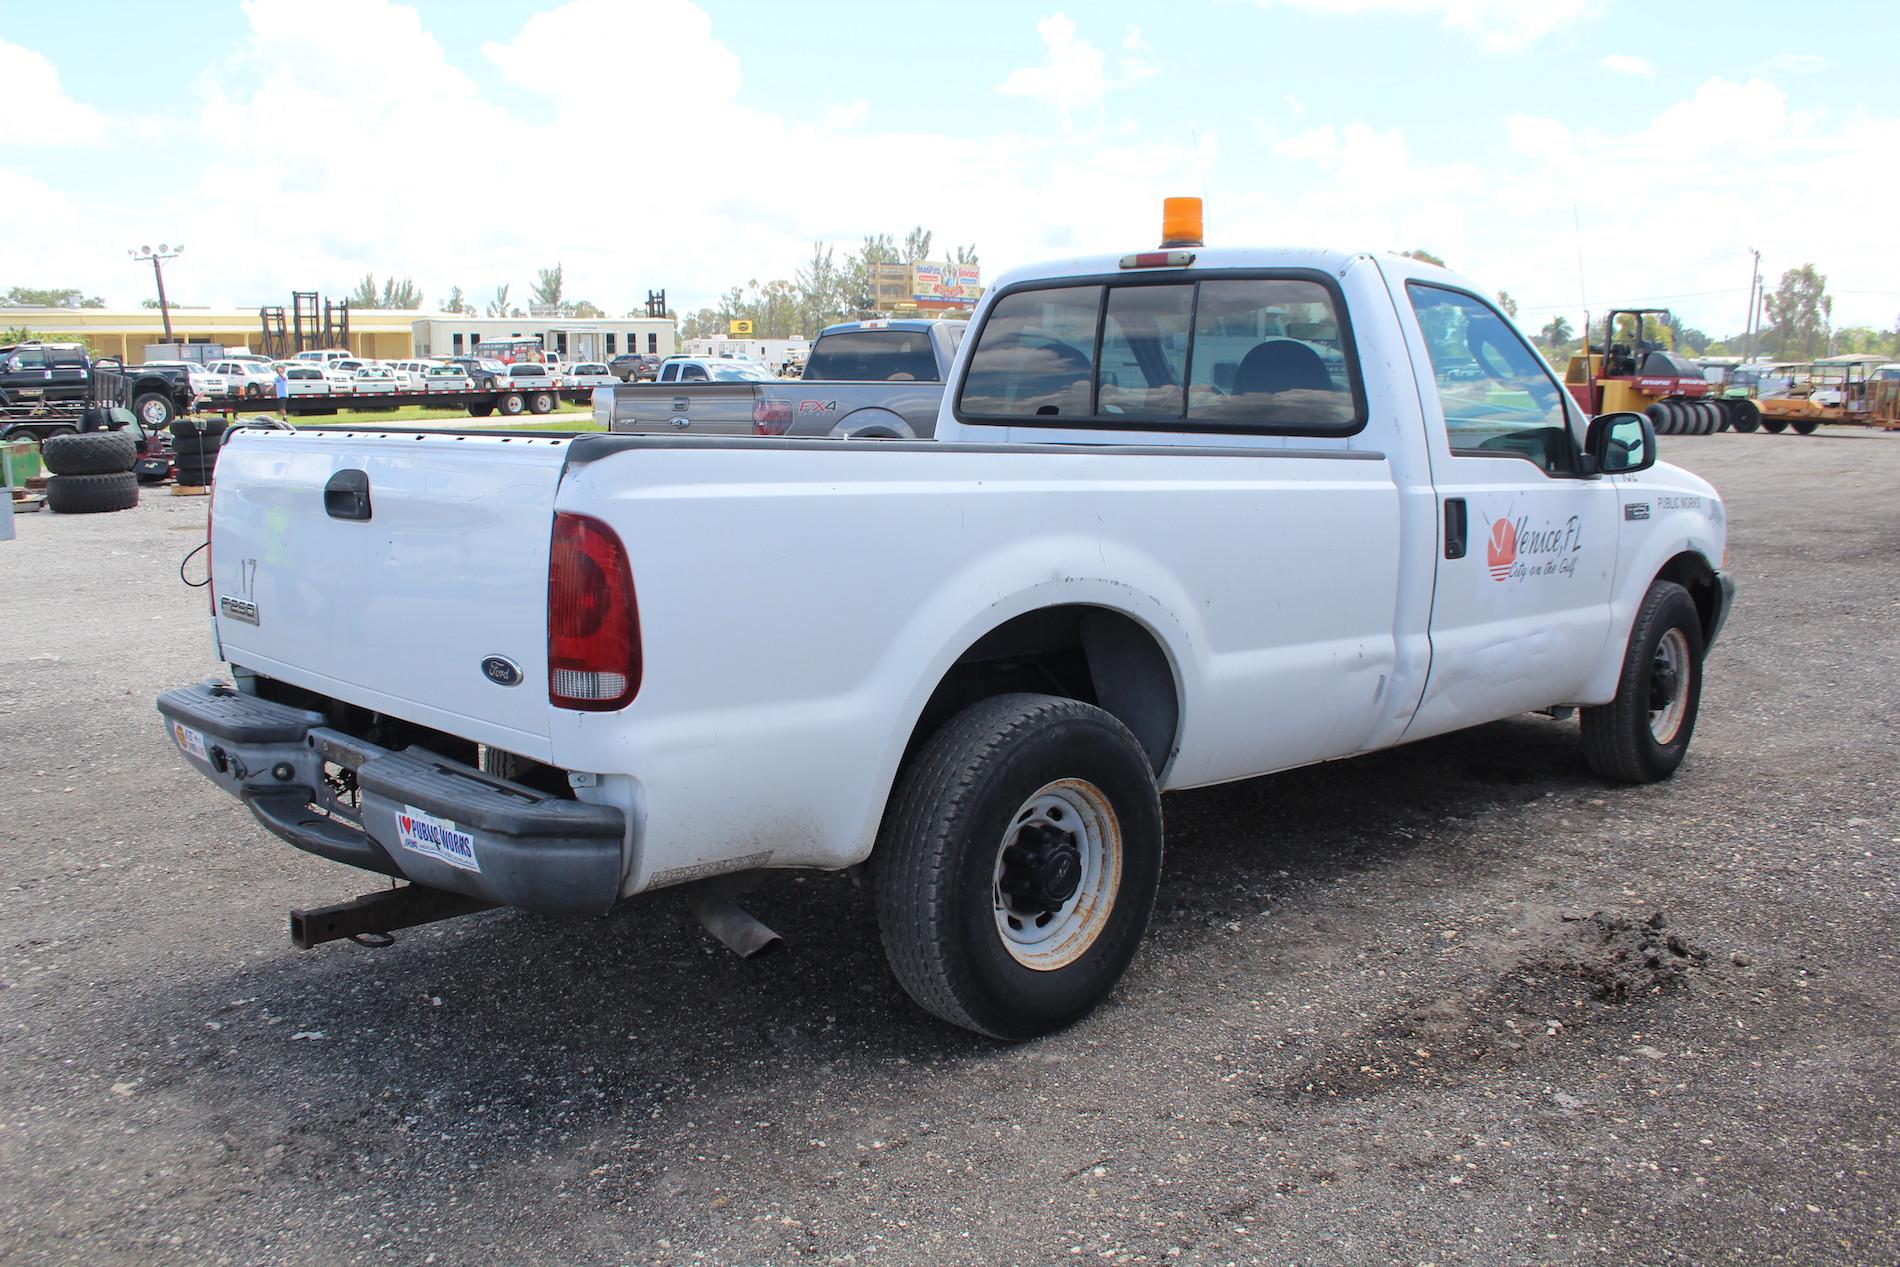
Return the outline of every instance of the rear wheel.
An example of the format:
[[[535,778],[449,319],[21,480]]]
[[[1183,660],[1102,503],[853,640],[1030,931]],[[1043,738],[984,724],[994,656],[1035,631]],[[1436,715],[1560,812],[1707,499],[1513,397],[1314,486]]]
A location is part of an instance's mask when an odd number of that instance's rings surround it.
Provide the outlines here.
[[[875,858],[878,916],[887,959],[900,984],[918,1004],[944,1020],[1002,1040],[1021,1041],[1062,1027],[1084,1016],[1110,992],[1136,951],[1153,906],[1162,855],[1161,812],[1152,770],[1139,743],[1118,719],[1098,708],[1065,698],[1012,693],[980,701],[949,720],[922,746],[901,774],[880,829]]]
[[[1651,420],[1653,428],[1658,435],[1668,435],[1673,433],[1670,411],[1665,402],[1656,402],[1647,406],[1643,412]]]
[[[133,412],[147,431],[159,430],[169,425],[176,416],[176,410],[170,397],[161,392],[147,392],[136,397],[133,404]]]
[[[1772,416],[1763,416],[1761,425],[1772,434],[1781,434],[1788,428],[1788,422],[1787,418]]]
[[[1602,777],[1639,784],[1671,777],[1686,755],[1698,714],[1704,648],[1699,614],[1687,590],[1671,581],[1653,582],[1641,605],[1629,639],[1616,697],[1607,705],[1582,708],[1581,727],[1586,761]]]
[[[1811,418],[1800,418],[1791,421],[1792,428],[1796,433],[1804,436],[1813,434],[1820,424],[1820,420]]]
[[[506,416],[519,416],[525,411],[526,403],[522,393],[510,392],[503,395],[498,402],[499,411]]]
[[[495,407],[491,401],[483,403],[469,403],[466,409],[471,417],[487,417],[492,415]]]
[[[1741,398],[1729,401],[1735,431],[1750,434],[1760,428],[1763,420],[1758,406],[1752,400]]]
[[[555,407],[555,396],[549,392],[534,392],[528,398],[527,404],[530,412],[537,415],[544,415],[552,412]]]

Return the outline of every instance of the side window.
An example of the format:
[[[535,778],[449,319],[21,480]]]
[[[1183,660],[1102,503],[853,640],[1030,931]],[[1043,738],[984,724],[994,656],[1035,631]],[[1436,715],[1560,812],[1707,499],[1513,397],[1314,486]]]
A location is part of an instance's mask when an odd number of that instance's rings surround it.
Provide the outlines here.
[[[704,367],[693,364],[687,364],[682,367],[680,377],[682,381],[708,381],[708,376]]]
[[[39,370],[45,368],[46,360],[44,350],[37,348],[19,348],[13,355],[13,360],[17,361],[18,367],[23,370]]]
[[[671,382],[677,380],[678,365],[676,363],[663,366],[656,381],[663,382]]]
[[[980,335],[958,400],[961,409],[973,415],[1008,418],[1085,417],[1090,411],[1096,325],[1103,294],[1101,285],[1027,290],[1005,296],[994,305]]]
[[[1193,295],[1192,285],[1121,286],[1109,291],[1100,354],[1099,390],[1096,411],[1100,416],[1136,420],[1178,420],[1183,414],[1185,376]]]
[[[1569,473],[1575,470],[1575,451],[1562,391],[1538,357],[1489,305],[1471,295],[1411,282],[1407,289],[1426,345],[1452,451],[1461,455],[1521,457],[1550,473]]]

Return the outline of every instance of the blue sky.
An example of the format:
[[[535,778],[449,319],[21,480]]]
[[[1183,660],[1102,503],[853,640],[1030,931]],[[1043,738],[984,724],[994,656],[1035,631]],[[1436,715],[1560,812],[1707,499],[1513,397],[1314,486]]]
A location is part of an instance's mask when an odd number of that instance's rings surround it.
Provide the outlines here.
[[[1740,327],[1752,246],[1769,276],[1810,259],[1830,275],[1838,322],[1891,326],[1900,310],[1900,245],[1892,234],[1900,112],[1886,88],[1900,5],[1811,3],[1793,25],[1786,4],[1632,4],[1601,0],[1242,0],[1205,4],[688,4],[685,0],[224,2],[0,3],[0,76],[46,108],[46,129],[0,153],[0,285],[78,285],[128,305],[146,293],[123,248],[153,239],[187,241],[172,287],[187,303],[282,303],[292,287],[344,291],[364,272],[411,274],[432,301],[456,284],[479,300],[504,281],[524,292],[537,265],[564,262],[571,291],[622,312],[654,286],[691,308],[734,282],[791,275],[819,239],[847,249],[866,233],[927,225],[941,242],[975,242],[987,271],[1052,255],[1150,245],[1162,195],[1205,192],[1212,241],[1434,250],[1484,285],[1513,292],[1528,326],[1579,307],[1578,248],[1590,305],[1665,301],[1716,334]]]

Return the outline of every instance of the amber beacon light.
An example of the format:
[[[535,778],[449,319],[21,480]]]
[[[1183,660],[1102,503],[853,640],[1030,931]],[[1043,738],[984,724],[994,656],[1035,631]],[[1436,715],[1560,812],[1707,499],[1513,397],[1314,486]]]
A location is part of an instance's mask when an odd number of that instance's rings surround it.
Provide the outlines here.
[[[1164,199],[1161,247],[1166,248],[1203,246],[1203,199],[1196,197],[1171,197]]]

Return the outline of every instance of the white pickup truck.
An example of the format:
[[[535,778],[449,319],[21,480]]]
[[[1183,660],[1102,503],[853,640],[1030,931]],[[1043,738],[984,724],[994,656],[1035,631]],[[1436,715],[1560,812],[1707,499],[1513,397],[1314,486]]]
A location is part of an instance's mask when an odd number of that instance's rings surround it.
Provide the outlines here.
[[[1581,711],[1583,756],[1601,776],[1638,783],[1670,776],[1691,742],[1706,655],[1730,607],[1723,504],[1707,482],[1657,461],[1651,424],[1634,413],[1588,419],[1483,289],[1409,258],[1314,251],[1172,248],[1009,272],[980,302],[931,442],[672,436],[244,430],[223,450],[210,527],[215,638],[233,679],[167,691],[157,706],[184,757],[294,846],[413,884],[292,920],[299,944],[382,931],[493,904],[596,914],[659,887],[692,883],[710,928],[739,947],[771,937],[729,902],[737,872],[867,866],[895,979],[936,1016],[1002,1039],[1024,1039],[1078,1019],[1111,990],[1144,935],[1163,859],[1160,794],[1367,752],[1533,710]]]

